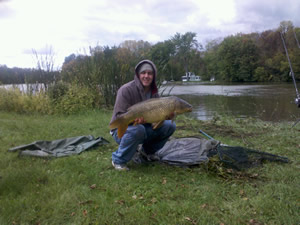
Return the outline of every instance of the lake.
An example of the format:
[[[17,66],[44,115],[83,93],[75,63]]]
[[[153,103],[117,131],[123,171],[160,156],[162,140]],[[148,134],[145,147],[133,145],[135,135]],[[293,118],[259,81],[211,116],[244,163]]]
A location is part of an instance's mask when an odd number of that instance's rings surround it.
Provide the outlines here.
[[[276,84],[253,84],[231,85],[217,85],[188,83],[184,83],[181,85],[177,85],[167,84],[164,94],[166,94],[171,90],[170,95],[175,95],[187,101],[193,105],[193,109],[192,116],[201,120],[209,120],[216,114],[221,114],[232,115],[238,118],[245,118],[249,117],[258,118],[264,121],[271,121],[275,122],[284,121],[297,121],[300,117],[300,110],[294,102],[296,95],[295,87],[292,83]]]

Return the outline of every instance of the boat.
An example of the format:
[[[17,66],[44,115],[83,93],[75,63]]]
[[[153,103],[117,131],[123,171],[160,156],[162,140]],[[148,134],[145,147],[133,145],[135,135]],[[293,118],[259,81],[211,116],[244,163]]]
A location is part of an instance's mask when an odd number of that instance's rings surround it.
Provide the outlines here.
[[[193,82],[197,82],[201,81],[201,77],[196,75],[195,74],[191,72],[188,72],[185,74],[186,75],[181,77],[183,82],[187,82],[189,81]]]

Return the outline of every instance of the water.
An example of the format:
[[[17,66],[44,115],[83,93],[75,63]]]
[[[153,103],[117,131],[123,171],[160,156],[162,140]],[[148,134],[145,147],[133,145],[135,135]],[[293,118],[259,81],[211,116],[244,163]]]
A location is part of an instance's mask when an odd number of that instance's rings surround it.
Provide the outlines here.
[[[218,85],[188,84],[176,85],[177,86],[168,85],[166,90],[163,92],[166,94],[171,90],[170,95],[175,95],[187,101],[193,105],[193,109],[192,116],[201,120],[209,120],[216,114],[223,114],[232,115],[238,118],[244,118],[251,117],[258,118],[264,121],[295,121],[300,118],[300,110],[294,102],[296,95],[295,89],[293,84],[249,85]]]
[[[0,89],[1,88],[9,89],[16,88],[20,89],[21,92],[26,93],[34,93],[39,92],[43,90],[45,90],[45,88],[43,84],[39,83],[36,83],[32,84],[12,84],[4,85],[0,85]]]

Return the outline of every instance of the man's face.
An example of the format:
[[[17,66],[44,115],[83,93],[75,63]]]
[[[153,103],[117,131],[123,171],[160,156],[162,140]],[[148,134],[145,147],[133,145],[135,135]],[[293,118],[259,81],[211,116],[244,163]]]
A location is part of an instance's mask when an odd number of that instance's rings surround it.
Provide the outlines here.
[[[139,78],[141,82],[144,87],[150,87],[151,84],[153,80],[154,76],[153,72],[150,70],[146,70],[144,71],[139,74]]]

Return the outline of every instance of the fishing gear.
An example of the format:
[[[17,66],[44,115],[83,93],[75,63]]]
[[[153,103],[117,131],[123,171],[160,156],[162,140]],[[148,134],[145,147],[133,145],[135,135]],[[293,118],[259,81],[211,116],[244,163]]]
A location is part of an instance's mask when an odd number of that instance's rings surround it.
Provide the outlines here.
[[[300,47],[297,36],[296,35],[294,28],[293,30],[294,36],[297,43],[298,48],[300,48]]]
[[[290,163],[289,159],[286,157],[273,154],[243,147],[239,146],[231,146],[223,144],[222,145],[220,141],[217,146],[209,152],[208,157],[213,157],[214,155],[218,155],[219,159],[224,165],[226,167],[232,169],[241,170],[245,170],[249,168],[256,167],[262,165],[264,161],[273,162]],[[215,139],[204,132],[203,130],[199,129],[199,132],[208,138],[208,139],[215,140]]]
[[[290,74],[292,77],[296,92],[295,104],[299,107],[300,107],[300,96],[298,91],[295,77],[292,67],[290,59],[288,53],[286,45],[284,39],[282,32],[280,32],[281,37],[283,44],[286,54],[289,64],[290,70]],[[295,34],[296,41],[297,39],[298,47],[300,48],[296,35]]]

